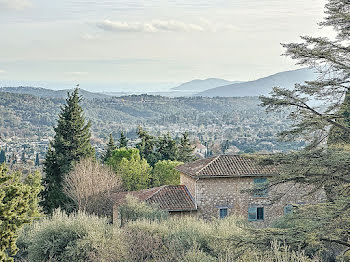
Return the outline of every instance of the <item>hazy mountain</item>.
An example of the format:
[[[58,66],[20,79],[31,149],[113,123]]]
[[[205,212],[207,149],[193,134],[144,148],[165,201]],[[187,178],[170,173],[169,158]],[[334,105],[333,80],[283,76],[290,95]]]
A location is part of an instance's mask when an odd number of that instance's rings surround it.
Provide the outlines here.
[[[253,96],[266,95],[271,91],[273,87],[277,86],[287,88],[292,88],[295,83],[301,83],[307,80],[313,80],[316,78],[316,74],[312,70],[308,69],[297,69],[299,70],[288,71],[282,72],[262,78],[253,81],[231,84],[210,89],[196,94],[196,96],[214,97],[218,96],[223,97],[232,97]]]
[[[20,94],[26,94],[33,95],[39,97],[60,98],[66,98],[67,96],[67,92],[71,92],[72,90],[67,89],[63,90],[54,90],[36,87],[24,87],[21,86],[17,87],[2,87],[0,88],[0,92],[4,92]],[[80,94],[86,99],[105,98],[110,97],[110,96],[103,94],[98,93],[94,93],[81,89],[79,90]]]
[[[187,82],[180,85],[176,87],[172,88],[172,90],[177,91],[185,91],[198,92],[203,91],[221,86],[227,85],[235,83],[241,83],[238,81],[230,81],[222,79],[214,78],[207,78],[209,79],[202,80],[198,79]]]

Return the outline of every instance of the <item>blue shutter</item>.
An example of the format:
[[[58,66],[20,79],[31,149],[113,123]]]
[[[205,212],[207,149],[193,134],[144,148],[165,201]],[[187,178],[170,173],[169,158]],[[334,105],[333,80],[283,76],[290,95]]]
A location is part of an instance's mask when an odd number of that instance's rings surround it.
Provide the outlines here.
[[[248,209],[248,221],[256,221],[257,219],[257,208],[255,207],[251,207],[249,208]]]
[[[293,212],[293,206],[291,205],[286,205],[284,208],[284,215],[285,215],[289,214]]]
[[[225,218],[226,217],[228,213],[228,209],[226,208],[221,208],[220,211],[220,218]]]

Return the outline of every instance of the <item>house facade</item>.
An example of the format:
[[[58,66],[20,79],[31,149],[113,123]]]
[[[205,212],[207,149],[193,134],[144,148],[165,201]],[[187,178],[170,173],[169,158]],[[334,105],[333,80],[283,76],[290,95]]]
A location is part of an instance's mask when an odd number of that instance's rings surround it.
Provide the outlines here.
[[[268,226],[275,220],[280,217],[291,212],[294,205],[301,205],[318,203],[324,199],[324,193],[319,191],[311,194],[307,194],[313,190],[305,186],[292,183],[288,183],[270,187],[266,190],[260,189],[268,182],[271,177],[278,175],[276,168],[272,166],[261,166],[256,159],[248,156],[236,155],[221,155],[213,157],[199,160],[179,166],[176,168],[180,173],[180,186],[165,186],[154,189],[149,189],[130,193],[140,199],[150,203],[156,203],[162,208],[167,210],[173,215],[194,215],[209,220],[215,218],[224,218],[231,215],[235,215],[245,218],[260,227]]]

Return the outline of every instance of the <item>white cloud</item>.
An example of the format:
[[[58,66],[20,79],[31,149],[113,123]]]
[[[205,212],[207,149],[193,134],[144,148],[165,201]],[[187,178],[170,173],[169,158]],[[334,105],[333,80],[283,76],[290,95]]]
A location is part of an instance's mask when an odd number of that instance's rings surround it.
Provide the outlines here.
[[[148,33],[163,32],[196,32],[194,31],[201,32],[206,30],[199,24],[186,23],[174,20],[154,20],[150,22],[145,23],[135,22],[130,23],[117,21],[104,20],[104,21],[96,23],[97,27],[106,31],[123,32],[144,32]]]
[[[32,6],[32,3],[28,0],[0,0],[0,11],[4,9],[17,10],[21,10]]]
[[[5,70],[1,70],[0,68],[0,74],[3,74],[7,72]]]

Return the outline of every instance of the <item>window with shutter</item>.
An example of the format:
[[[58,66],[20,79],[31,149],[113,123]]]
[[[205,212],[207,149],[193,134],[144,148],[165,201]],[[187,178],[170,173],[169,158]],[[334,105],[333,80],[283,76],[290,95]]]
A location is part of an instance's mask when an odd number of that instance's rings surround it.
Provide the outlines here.
[[[248,221],[255,221],[257,218],[257,208],[255,207],[251,207],[249,208],[248,209]]]
[[[225,218],[228,214],[228,208],[220,208],[220,218]]]
[[[250,207],[248,210],[248,221],[251,221],[264,220],[264,208],[262,207]]]
[[[268,194],[268,192],[267,188],[264,188],[268,185],[268,181],[267,178],[254,178],[254,185],[255,189],[254,196],[257,197],[266,197]]]
[[[289,214],[293,212],[293,206],[291,205],[286,205],[284,208],[284,215],[285,215]]]

